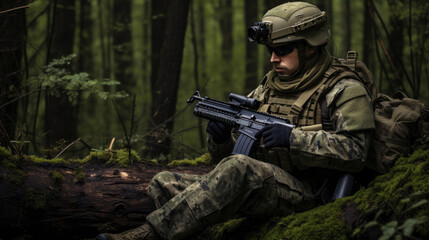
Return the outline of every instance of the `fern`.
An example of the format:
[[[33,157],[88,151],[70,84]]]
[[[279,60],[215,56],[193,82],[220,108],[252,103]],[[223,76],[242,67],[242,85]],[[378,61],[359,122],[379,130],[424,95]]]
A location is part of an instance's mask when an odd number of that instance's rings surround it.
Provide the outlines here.
[[[79,94],[84,99],[88,98],[92,93],[104,100],[108,98],[123,98],[129,96],[125,91],[121,91],[113,93],[104,90],[105,87],[120,85],[120,82],[108,79],[100,80],[92,79],[88,73],[84,72],[74,73],[70,70],[72,60],[76,57],[75,53],[70,55],[61,57],[61,58],[52,60],[44,69],[43,73],[38,76],[38,81],[41,81],[41,86],[55,96],[59,96],[62,94],[66,94],[71,102],[76,101]]]

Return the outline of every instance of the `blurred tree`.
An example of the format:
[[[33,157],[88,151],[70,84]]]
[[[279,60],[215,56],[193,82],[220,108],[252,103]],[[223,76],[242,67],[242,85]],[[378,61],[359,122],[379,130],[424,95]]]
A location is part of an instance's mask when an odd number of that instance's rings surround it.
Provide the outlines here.
[[[177,93],[179,84],[184,44],[184,40],[187,24],[189,6],[190,0],[183,1],[172,1],[169,5],[165,21],[165,29],[156,29],[159,30],[164,30],[163,42],[160,57],[157,79],[153,85],[151,116],[152,126],[155,128],[150,137],[148,143],[149,150],[148,155],[152,157],[158,156],[161,154],[168,155],[170,151],[171,141],[171,133],[173,132],[175,109],[176,111]]]
[[[20,91],[23,74],[24,72],[21,65],[25,42],[26,27],[25,10],[19,7],[25,5],[27,1],[3,0],[0,3],[0,89],[0,143],[4,146],[9,146],[9,141],[14,139],[18,112],[18,102],[14,100],[20,96]]]
[[[77,108],[71,101],[66,94],[63,94],[66,89],[58,89],[61,93],[58,95],[54,95],[47,91],[46,98],[45,120],[46,142],[49,145],[61,139],[71,140],[77,137]],[[55,1],[53,12],[52,30],[50,33],[50,43],[48,47],[47,62],[73,53],[75,26],[76,28],[75,15],[75,0],[64,0],[62,1]]]
[[[342,20],[342,27],[341,25],[342,30],[341,32],[342,36],[341,49],[339,55],[339,56],[344,57],[346,56],[347,52],[348,51],[352,50],[351,47],[351,39],[352,35],[351,34],[352,30],[351,21],[351,13],[350,0],[345,0],[341,2],[342,6],[342,12],[341,16]]]
[[[92,29],[93,23],[91,20],[91,14],[92,8],[91,4],[89,0],[80,0],[79,13],[79,40],[78,53],[79,51],[78,60],[78,72],[93,72],[93,58],[91,52],[91,42],[94,37]]]
[[[405,43],[405,36],[404,32],[406,23],[404,18],[403,20],[400,13],[394,10],[399,3],[402,7],[406,0],[394,0],[396,1],[389,0],[389,7],[392,13],[389,18],[389,24],[391,27],[389,34],[389,52],[391,53],[393,64],[395,68],[399,68],[403,63],[403,54]],[[401,90],[401,84],[396,84],[392,82],[392,84],[388,84],[389,88],[388,91],[392,93],[398,90]],[[398,71],[398,77],[397,81],[402,81],[404,76],[403,71]]]
[[[114,0],[113,9],[113,37],[114,69],[115,79],[121,83],[120,87],[128,93],[135,93],[135,83],[132,72],[133,60],[132,48],[131,25],[131,0]],[[127,116],[132,114],[132,98],[127,98],[118,102],[119,107]],[[128,120],[130,118],[124,118]]]
[[[170,3],[168,0],[152,0],[151,3],[152,16],[151,29],[151,92],[153,93],[155,90],[155,82],[157,81],[160,64],[161,50],[163,45],[165,32],[166,31],[166,27],[165,23],[167,15],[167,11]]]
[[[363,0],[364,2],[364,18],[363,39],[363,62],[367,65],[370,70],[374,70],[373,56],[372,51],[373,53],[373,47],[372,49],[374,37],[372,33],[373,33],[373,29],[372,27],[368,3],[367,5],[368,0]]]
[[[217,17],[219,18],[219,22],[221,35],[221,55],[222,59],[221,60],[222,64],[221,65],[221,74],[222,84],[226,89],[230,89],[232,77],[231,78],[233,68],[232,67],[233,42],[233,24],[232,20],[233,16],[232,5],[232,1],[228,0],[218,0],[218,4],[216,8]]]
[[[195,89],[200,90],[201,90],[199,80],[200,79],[199,75],[199,71],[200,55],[199,46],[201,43],[201,39],[200,35],[203,35],[202,32],[197,32],[201,34],[197,34],[196,26],[197,20],[195,16],[194,5],[195,7],[195,1],[193,1],[192,3],[191,1],[190,14],[190,23],[192,38],[193,52],[194,72],[193,70],[194,75]],[[198,131],[198,135],[201,149],[202,148],[204,148],[205,144],[204,138],[204,134],[202,126],[202,119],[198,117],[198,126],[197,124]],[[202,25],[202,23],[199,24]]]
[[[260,78],[258,75],[258,48],[256,43],[252,43],[246,39],[246,46],[245,55],[246,61],[245,74],[244,92],[249,93],[253,89],[254,89]],[[247,35],[247,28],[253,24],[253,22],[258,22],[258,5],[253,2],[255,1],[249,0],[245,0],[244,5],[245,3],[245,21],[246,37]]]
[[[333,7],[332,0],[319,0],[315,1],[315,3],[321,10],[326,12],[328,17],[328,26],[331,30],[332,32],[333,20]],[[334,52],[333,51],[333,48],[332,39],[328,44],[327,48],[330,53]]]

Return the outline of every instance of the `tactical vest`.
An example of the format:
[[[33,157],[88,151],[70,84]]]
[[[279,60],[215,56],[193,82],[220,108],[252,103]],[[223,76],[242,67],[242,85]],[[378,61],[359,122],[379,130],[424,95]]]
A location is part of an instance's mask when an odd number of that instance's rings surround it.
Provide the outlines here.
[[[291,94],[285,94],[273,89],[265,89],[263,93],[263,103],[257,111],[268,113],[275,116],[285,118],[298,127],[303,127],[307,130],[306,126],[314,126],[313,130],[318,127],[321,129],[321,126],[315,126],[322,123],[322,112],[320,106],[320,104],[325,94],[331,90],[333,86],[341,80],[347,78],[355,79],[361,81],[357,75],[353,72],[349,71],[338,65],[332,64],[330,68],[324,73],[323,77],[319,83],[305,91]],[[266,79],[262,81],[265,83]]]
[[[347,68],[347,62],[351,65],[357,60],[350,56],[343,64],[334,59],[330,67],[324,74],[320,82],[314,86],[305,91],[292,94],[285,94],[273,89],[265,88],[262,94],[258,99],[263,103],[258,110],[275,116],[287,119],[302,130],[315,131],[322,129],[322,116],[321,103],[326,94],[342,79],[355,79],[362,83],[362,79],[354,72]],[[287,148],[274,148],[270,151],[260,147],[255,152],[254,158],[277,165],[287,171],[293,171]],[[260,84],[264,85],[267,80],[266,75]],[[330,115],[330,112],[324,114]]]

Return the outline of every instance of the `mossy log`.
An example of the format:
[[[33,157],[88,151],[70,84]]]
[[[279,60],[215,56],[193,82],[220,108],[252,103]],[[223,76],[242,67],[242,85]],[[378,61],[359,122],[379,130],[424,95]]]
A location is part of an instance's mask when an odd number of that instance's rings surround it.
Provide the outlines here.
[[[21,163],[18,169],[14,164],[8,166],[3,158],[0,167],[0,230],[0,239],[11,239],[18,237],[28,239],[72,239],[93,238],[98,232],[107,231],[119,231],[142,224],[147,216],[154,208],[147,194],[148,183],[155,174],[164,170],[197,174],[203,174],[208,172],[213,168],[209,166],[166,166],[138,163],[131,164],[127,167],[117,167],[101,162],[93,162],[85,164],[41,163]]]

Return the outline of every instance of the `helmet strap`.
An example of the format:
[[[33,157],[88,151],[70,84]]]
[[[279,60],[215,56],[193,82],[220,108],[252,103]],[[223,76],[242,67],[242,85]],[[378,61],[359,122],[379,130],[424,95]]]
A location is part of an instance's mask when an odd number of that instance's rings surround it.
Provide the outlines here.
[[[298,55],[299,61],[299,66],[297,70],[293,75],[293,77],[299,76],[303,74],[305,72],[303,71],[306,65],[307,60],[306,51],[306,45],[303,41],[299,41],[297,44]]]

